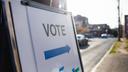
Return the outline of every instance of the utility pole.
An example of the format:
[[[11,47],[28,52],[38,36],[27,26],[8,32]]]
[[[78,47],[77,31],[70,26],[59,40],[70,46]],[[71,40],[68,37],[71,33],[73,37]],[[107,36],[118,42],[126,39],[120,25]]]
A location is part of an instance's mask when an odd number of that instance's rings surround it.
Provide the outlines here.
[[[118,41],[120,41],[121,34],[120,31],[120,0],[118,0]]]

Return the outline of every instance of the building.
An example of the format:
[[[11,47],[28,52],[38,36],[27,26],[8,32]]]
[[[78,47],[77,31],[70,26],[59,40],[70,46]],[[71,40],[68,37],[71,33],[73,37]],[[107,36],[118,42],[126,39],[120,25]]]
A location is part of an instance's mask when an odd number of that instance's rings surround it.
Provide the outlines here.
[[[108,25],[106,24],[89,24],[88,19],[89,18],[79,15],[75,16],[74,17],[75,22],[77,33],[78,33],[86,35],[89,37],[100,37],[101,35],[101,34],[105,33],[109,33],[110,29]]]
[[[77,33],[83,33],[88,32],[87,26],[89,25],[88,20],[88,18],[80,15],[76,15],[78,16],[74,16],[75,23],[77,31]]]
[[[89,26],[88,24],[89,33],[94,36],[96,37],[100,37],[102,35],[100,34],[107,33],[108,35],[110,28],[107,24],[90,24]]]
[[[128,15],[125,15],[125,37],[128,38]]]
[[[76,15],[78,16],[74,16],[74,18],[76,26],[79,25],[77,26],[82,26],[86,27],[89,23],[88,22],[88,18],[80,15]]]

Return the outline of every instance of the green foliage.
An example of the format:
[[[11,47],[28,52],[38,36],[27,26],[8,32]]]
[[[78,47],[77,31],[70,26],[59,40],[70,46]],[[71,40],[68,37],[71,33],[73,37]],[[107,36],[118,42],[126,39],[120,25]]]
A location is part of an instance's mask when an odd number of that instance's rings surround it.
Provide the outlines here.
[[[108,33],[114,36],[115,37],[119,36],[118,35],[118,29],[116,28],[114,29],[110,29]]]
[[[111,51],[109,52],[112,53],[116,53],[118,48],[120,48],[121,42],[120,41],[116,41]]]

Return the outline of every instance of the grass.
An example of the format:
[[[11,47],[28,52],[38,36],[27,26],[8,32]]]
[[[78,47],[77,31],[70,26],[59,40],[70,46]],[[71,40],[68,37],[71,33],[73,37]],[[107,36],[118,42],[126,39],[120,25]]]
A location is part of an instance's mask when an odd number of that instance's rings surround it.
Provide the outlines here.
[[[110,50],[110,55],[112,53],[116,53],[118,48],[120,47],[121,43],[120,41],[116,41],[111,51]]]
[[[126,45],[125,48],[128,52],[128,39],[126,39],[125,42]]]

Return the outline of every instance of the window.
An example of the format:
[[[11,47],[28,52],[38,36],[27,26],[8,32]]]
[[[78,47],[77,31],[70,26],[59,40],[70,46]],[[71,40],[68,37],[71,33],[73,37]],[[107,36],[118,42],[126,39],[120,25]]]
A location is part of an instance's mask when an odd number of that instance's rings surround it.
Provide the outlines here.
[[[31,0],[45,5],[52,7],[62,9],[66,10],[66,0]]]
[[[50,0],[31,0],[42,4],[48,5],[49,7],[50,3]]]

